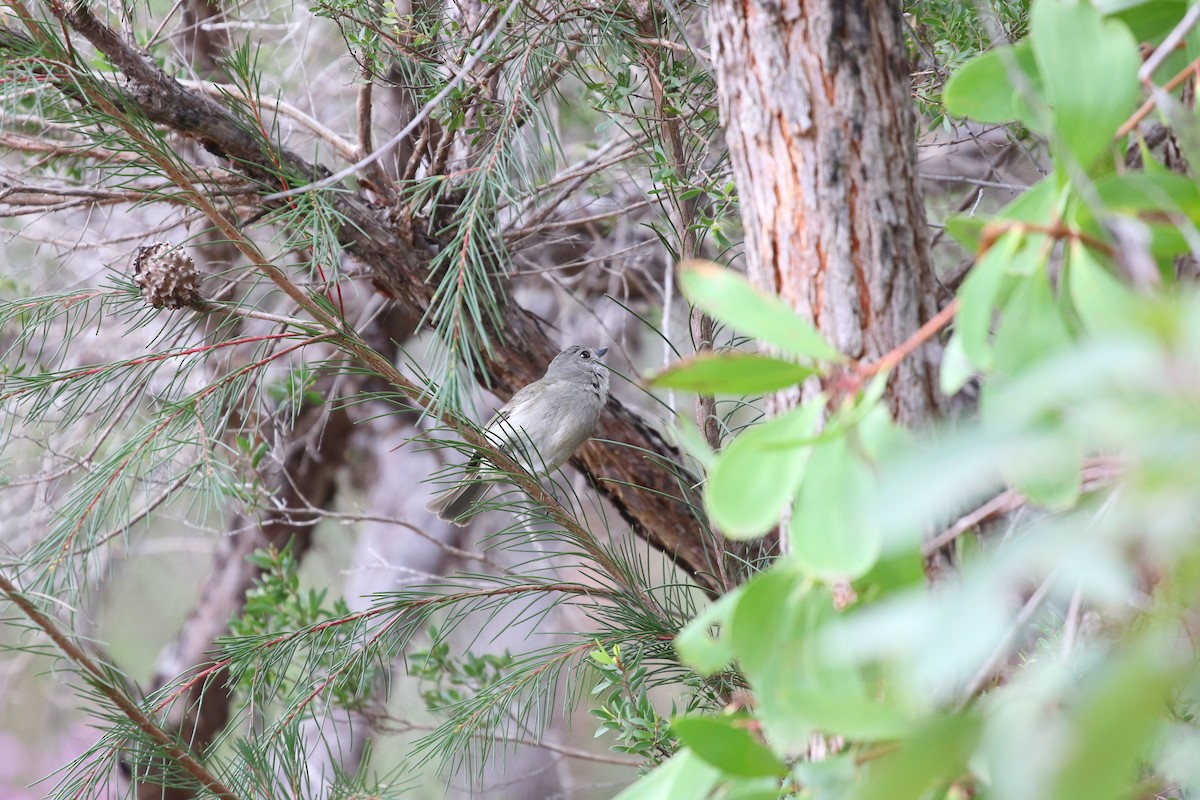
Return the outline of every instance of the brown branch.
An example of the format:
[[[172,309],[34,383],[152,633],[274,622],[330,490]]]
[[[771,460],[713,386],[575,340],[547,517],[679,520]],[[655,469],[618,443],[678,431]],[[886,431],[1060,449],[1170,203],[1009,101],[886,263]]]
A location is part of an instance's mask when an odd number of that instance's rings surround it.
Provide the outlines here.
[[[955,541],[959,536],[985,522],[1002,517],[1028,504],[1027,498],[1015,489],[1007,489],[961,517],[943,531],[922,543],[922,554],[927,557]],[[1119,474],[1119,469],[1111,459],[1095,459],[1084,466],[1082,473],[1082,492],[1092,492],[1114,481]]]
[[[1156,106],[1158,101],[1157,95],[1148,99],[1120,126],[1115,135],[1119,139],[1126,136],[1143,121]],[[1200,56],[1189,63],[1166,83],[1163,87],[1164,91],[1169,92],[1181,85],[1187,78],[1200,73]]]
[[[374,150],[373,127],[373,111],[372,100],[374,84],[374,76],[369,66],[364,64],[361,70],[362,83],[356,96],[356,116],[359,142],[357,151],[351,161],[363,159]],[[395,194],[396,187],[379,161],[369,163],[365,168],[373,183],[375,190],[390,200]]]
[[[111,675],[73,642],[51,618],[44,614],[4,575],[0,573],[0,590],[34,624],[42,630],[68,659],[82,669],[96,689],[111,701],[120,712],[150,738],[185,771],[216,796],[228,800],[240,800],[238,796],[199,762],[189,749],[182,746],[150,718],[112,680]]]
[[[1053,224],[1043,224],[1017,220],[998,220],[987,224],[984,228],[976,258],[983,256],[1003,235],[1013,232],[1023,234],[1042,234],[1055,239],[1063,239],[1080,242],[1111,256],[1113,249],[1111,245],[1089,234],[1057,222]]]

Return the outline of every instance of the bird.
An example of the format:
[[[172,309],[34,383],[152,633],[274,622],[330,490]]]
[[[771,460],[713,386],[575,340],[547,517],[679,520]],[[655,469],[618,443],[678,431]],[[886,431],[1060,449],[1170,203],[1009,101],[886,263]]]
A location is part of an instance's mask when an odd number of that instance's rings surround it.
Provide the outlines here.
[[[485,432],[498,448],[513,456],[521,454],[534,464],[541,464],[546,475],[564,464],[593,433],[607,399],[609,384],[609,370],[600,360],[607,353],[608,347],[573,345],[561,351],[550,363],[543,377],[519,390],[492,418],[485,427]],[[487,494],[490,483],[478,479],[483,456],[477,455],[469,462],[464,479],[456,485],[436,495],[425,507],[442,520],[460,526],[465,526],[464,515]],[[533,444],[537,454],[530,459],[526,444]]]

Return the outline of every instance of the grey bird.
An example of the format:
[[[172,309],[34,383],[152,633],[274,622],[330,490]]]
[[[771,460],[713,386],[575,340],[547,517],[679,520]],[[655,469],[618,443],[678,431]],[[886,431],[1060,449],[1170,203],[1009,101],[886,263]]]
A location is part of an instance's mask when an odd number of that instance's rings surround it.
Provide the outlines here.
[[[488,436],[500,448],[514,456],[525,455],[532,464],[541,466],[546,475],[564,464],[594,431],[607,398],[609,383],[608,369],[600,360],[608,348],[574,345],[565,349],[554,358],[543,377],[519,390],[490,420],[485,429]],[[457,485],[435,496],[426,507],[441,519],[461,526],[467,523],[461,519],[488,491],[490,483],[478,479],[482,456],[475,456],[468,465],[466,478]],[[525,452],[531,443],[538,453],[530,458]]]

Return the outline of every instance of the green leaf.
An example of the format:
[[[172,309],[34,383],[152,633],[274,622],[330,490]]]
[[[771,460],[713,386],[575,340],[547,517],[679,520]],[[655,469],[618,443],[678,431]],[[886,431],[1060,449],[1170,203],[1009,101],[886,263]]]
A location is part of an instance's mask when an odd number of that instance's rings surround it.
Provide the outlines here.
[[[1200,221],[1200,187],[1184,176],[1165,171],[1160,167],[1154,171],[1121,173],[1103,176],[1095,181],[1094,190],[1101,206],[1107,211],[1134,214],[1145,212],[1160,215],[1164,210],[1183,214],[1194,221]]]
[[[865,781],[856,796],[857,800],[921,800],[932,787],[943,786],[962,774],[980,736],[981,721],[975,714],[967,713],[932,720],[897,749],[868,762]]]
[[[725,669],[733,658],[734,654],[729,634],[730,622],[735,607],[744,592],[744,585],[722,596],[687,624],[676,637],[675,646],[683,662],[704,676],[710,676]],[[711,632],[714,626],[717,630],[716,635]]]
[[[880,558],[868,573],[854,582],[854,589],[861,594],[873,591],[890,594],[922,586],[925,580],[924,564],[919,548],[911,547],[891,552]]]
[[[805,580],[784,564],[754,578],[746,586],[746,592],[732,615],[731,636],[734,651],[759,700],[759,713],[770,747],[783,756],[806,744],[815,730],[862,740],[886,739],[904,735],[913,725],[905,713],[875,697],[887,697],[887,692],[868,692],[858,669],[830,656],[821,645],[817,634],[834,613],[832,595]]]
[[[1106,16],[1110,16],[1127,24],[1136,39],[1157,44],[1178,24],[1187,10],[1187,0],[1092,0],[1097,9]]]
[[[686,798],[704,798],[720,779],[720,772],[688,749],[684,748],[654,770],[617,795],[614,800],[682,800]]]
[[[994,344],[996,369],[1003,375],[1012,376],[1070,343],[1070,336],[1044,270],[1040,270],[1021,281],[1004,309]]]
[[[807,573],[820,579],[854,578],[865,574],[874,564],[881,550],[882,536],[871,516],[865,513],[862,505],[870,496],[873,484],[869,466],[852,452],[846,436],[825,440],[813,449],[792,517],[790,532],[794,558]]]
[[[939,387],[943,394],[951,396],[959,392],[976,372],[964,352],[961,335],[956,332],[950,338],[943,353],[940,367],[939,380]]]
[[[841,753],[819,761],[802,761],[794,765],[792,771],[796,782],[820,800],[842,800],[851,797],[858,781],[859,766],[853,753]]]
[[[983,236],[987,222],[986,217],[962,214],[957,214],[947,218],[945,222],[946,231],[965,248],[971,251],[978,251],[983,240]]]
[[[727,774],[742,777],[784,777],[789,771],[766,746],[753,736],[744,726],[747,719],[725,716],[716,718],[696,717],[675,719],[671,723],[671,731],[700,758]]]
[[[1085,327],[1091,332],[1105,332],[1117,330],[1128,330],[1136,317],[1136,300],[1132,294],[1120,281],[1101,265],[1091,250],[1078,242],[1073,242],[1069,251],[1067,274],[1068,290],[1075,310]]]
[[[1190,252],[1191,246],[1179,227],[1187,224],[1182,217],[1194,224],[1200,223],[1200,189],[1188,178],[1165,171],[1148,158],[1146,171],[1105,176],[1097,180],[1095,186],[1098,203],[1079,206],[1075,213],[1076,225],[1098,237],[1107,239],[1109,235],[1105,228],[1105,219],[1115,213],[1133,216],[1147,226],[1150,234],[1149,251],[1162,263],[1170,265],[1174,256]]]
[[[1070,714],[1070,729],[1073,739],[1054,781],[1052,796],[1058,800],[1098,800],[1131,796],[1140,758],[1152,739],[1172,692],[1188,674],[1167,656],[1152,636],[1145,636],[1139,642],[1127,643],[1104,664]]]
[[[989,370],[992,364],[992,352],[989,343],[992,323],[1000,288],[1008,266],[1021,244],[1020,233],[1010,232],[1003,235],[972,268],[959,290],[958,297],[960,304],[955,320],[956,338],[960,339],[963,353],[971,365],[980,370]]]
[[[721,352],[700,354],[676,363],[648,379],[647,383],[654,387],[681,389],[703,394],[761,394],[778,390],[801,383],[815,373],[814,369],[792,362],[756,354],[725,351]]]
[[[803,443],[812,437],[826,401],[819,394],[800,407],[774,419],[754,426],[736,438],[718,458],[712,468],[705,494],[705,504],[715,525],[730,539],[746,539],[761,536],[777,524],[784,508],[792,499],[804,474],[810,451]]]
[[[1082,488],[1082,471],[1085,454],[1085,444],[1076,433],[1063,427],[1050,427],[1040,436],[1031,437],[1028,445],[1004,464],[1003,471],[1007,479],[1033,503],[1051,510],[1063,510],[1073,507],[1077,502]]]
[[[842,666],[839,671],[832,667],[824,673],[819,681],[811,681],[811,685],[782,685],[778,697],[782,697],[782,713],[790,712],[811,724],[813,728],[825,733],[862,741],[876,741],[893,739],[909,734],[914,723],[906,714],[886,703],[869,698],[859,678],[849,667]]]
[[[1138,71],[1141,61],[1138,43],[1125,25],[1115,20],[1106,20],[1090,3],[1077,0],[1035,0],[1031,10],[1031,43],[1044,85],[1045,96],[1053,110],[1056,149],[1060,158],[1068,153],[1085,169],[1090,168],[1100,155],[1111,148],[1116,130],[1132,112],[1139,93]]]
[[[800,316],[779,298],[761,292],[736,272],[706,261],[692,260],[681,265],[680,285],[691,302],[714,318],[738,331],[796,356],[827,361],[841,361],[845,358],[826,341],[811,323]]]
[[[720,795],[720,800],[779,800],[781,795],[777,779],[761,779],[732,781],[725,788],[724,793]]]
[[[1027,41],[1016,45],[998,47],[972,59],[957,71],[946,84],[943,96],[946,107],[954,115],[988,123],[1005,123],[1018,120],[1031,129],[1043,134],[1048,132],[1049,115],[1041,98],[1041,80],[1031,47]]]
[[[731,614],[731,642],[738,660],[748,672],[762,672],[777,657],[782,643],[800,644],[810,631],[808,627],[817,625],[824,617],[821,606],[823,600],[831,605],[830,596],[811,588],[797,572],[786,568],[782,564],[756,576],[743,586],[744,593]]]

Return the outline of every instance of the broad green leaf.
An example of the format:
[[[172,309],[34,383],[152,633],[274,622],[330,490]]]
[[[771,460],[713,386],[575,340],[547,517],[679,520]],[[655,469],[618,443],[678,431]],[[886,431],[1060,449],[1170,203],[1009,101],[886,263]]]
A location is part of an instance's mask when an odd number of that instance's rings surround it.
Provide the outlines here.
[[[924,564],[919,548],[911,547],[886,554],[878,560],[869,572],[854,582],[854,589],[866,600],[873,599],[872,594],[888,594],[922,586],[925,580]]]
[[[730,781],[724,788],[724,792],[719,796],[719,800],[779,800],[781,795],[777,779],[754,779],[750,780]]]
[[[995,363],[997,371],[1006,376],[1012,376],[1070,343],[1070,337],[1060,309],[1056,303],[1048,278],[1042,269],[1021,281],[1003,310],[994,343]]]
[[[959,392],[976,372],[964,352],[961,335],[956,332],[951,337],[947,343],[941,359],[939,378],[939,387],[943,394],[951,396]]]
[[[733,440],[712,467],[705,493],[705,504],[716,527],[732,540],[760,537],[778,523],[782,511],[791,500],[800,484],[810,453],[810,447],[799,444],[811,438],[824,407],[824,396],[817,396],[802,406],[774,419],[754,426]]]
[[[1160,215],[1165,211],[1183,214],[1194,221],[1200,221],[1200,189],[1191,179],[1158,168],[1152,171],[1105,175],[1095,181],[1094,190],[1100,206],[1107,211],[1135,214],[1142,212]]]
[[[832,597],[828,592],[811,586],[797,573],[781,564],[746,583],[746,592],[732,615],[731,636],[736,656],[754,691],[759,704],[759,714],[769,746],[782,757],[805,745],[816,726],[802,712],[795,709],[782,695],[802,676],[810,676],[820,668],[812,635],[832,612]]]
[[[856,797],[860,800],[919,800],[925,797],[931,788],[943,786],[963,774],[980,735],[981,721],[975,714],[968,713],[931,720],[908,740],[901,743],[899,747],[867,761],[866,779]]]
[[[846,436],[825,440],[814,448],[795,506],[790,528],[793,556],[806,573],[821,579],[854,578],[865,574],[874,564],[881,550],[882,535],[874,519],[861,505],[870,500],[873,484],[870,467],[852,451]]]
[[[978,251],[983,240],[983,235],[989,218],[981,216],[961,214],[956,214],[947,218],[945,222],[946,231],[965,248],[973,252]]]
[[[1041,80],[1031,47],[1027,41],[1016,45],[998,47],[972,59],[954,73],[946,84],[943,96],[947,109],[954,115],[973,119],[979,122],[1004,123],[1018,120],[1031,129],[1043,134],[1048,132],[1048,113],[1041,98]]]
[[[682,800],[686,798],[704,798],[721,779],[720,772],[688,749],[683,748],[665,762],[617,795],[613,800]]]
[[[877,396],[863,399],[870,402],[870,407],[865,403],[860,421],[848,434],[856,446],[873,462],[880,462],[896,458],[908,449],[912,443],[912,437],[909,431],[896,423],[887,407],[879,402],[882,398],[882,390]],[[886,388],[886,381],[879,381],[878,385],[882,388]]]
[[[672,720],[670,729],[691,751],[711,765],[730,775],[742,777],[784,777],[789,771],[774,755],[771,750],[745,728],[746,718],[724,717],[691,717]]]
[[[675,646],[683,662],[706,677],[726,669],[734,655],[729,632],[732,614],[744,591],[744,584],[723,595],[688,623],[675,638]],[[716,633],[711,632],[716,627]]]
[[[794,765],[792,771],[796,782],[810,792],[815,800],[844,800],[851,797],[858,781],[859,767],[854,754],[844,752],[819,761],[802,761]]]
[[[763,355],[726,351],[698,355],[681,361],[650,377],[647,382],[650,386],[687,390],[702,394],[760,394],[774,391],[801,383],[816,372],[813,368]]]
[[[778,654],[781,645],[785,640],[794,646],[804,646],[802,640],[810,634],[809,627],[819,625],[824,616],[824,606],[832,607],[832,598],[827,592],[810,587],[800,574],[781,564],[754,577],[743,586],[744,594],[733,610],[731,618],[731,641],[736,657],[748,672],[759,672],[766,668]]]
[[[1187,0],[1092,0],[1097,9],[1106,16],[1110,16],[1127,24],[1136,39],[1157,44],[1179,23],[1187,10]]]
[[[970,364],[982,372],[990,369],[992,362],[992,352],[989,341],[998,295],[1009,264],[1021,246],[1022,238],[1019,233],[1011,232],[1002,236],[972,268],[959,290],[958,297],[960,304],[955,323],[956,338],[960,339],[963,353]]]
[[[783,708],[793,708],[792,713],[800,716],[821,732],[861,741],[874,741],[894,739],[909,734],[914,724],[908,715],[882,701],[874,700],[867,696],[861,682],[854,679],[853,667],[842,666],[842,680],[830,680],[836,669],[827,670],[823,680],[809,682],[813,685],[789,685],[782,681],[776,698],[782,698]]]
[[[1102,266],[1089,248],[1078,242],[1073,242],[1069,251],[1070,255],[1066,273],[1069,293],[1075,310],[1084,326],[1091,332],[1110,332],[1116,330],[1128,329],[1134,319],[1136,301],[1129,290],[1114,276]]]
[[[1100,155],[1111,148],[1114,133],[1134,109],[1140,90],[1137,75],[1141,60],[1137,41],[1122,22],[1105,19],[1090,3],[1077,0],[1035,0],[1031,9],[1031,42],[1038,67],[1043,79],[1046,98],[1053,110],[1056,149],[1060,157],[1069,154],[1085,169],[1090,168]]]
[[[1075,213],[1075,225],[1097,238],[1109,239],[1104,221],[1114,213],[1133,216],[1146,226],[1150,235],[1149,251],[1160,262],[1160,269],[1173,265],[1174,256],[1190,252],[1189,240],[1180,227],[1200,224],[1200,189],[1188,178],[1168,172],[1148,158],[1146,171],[1104,176],[1096,181],[1095,194],[1098,199],[1094,205],[1079,205]],[[1188,123],[1195,127],[1194,119]]]
[[[829,655],[820,645],[816,635],[834,614],[832,594],[809,584],[801,576],[785,568],[776,568],[753,579],[733,614],[731,629],[734,651],[759,700],[759,713],[769,745],[779,755],[786,755],[805,745],[814,730],[862,740],[886,739],[904,735],[913,722],[898,709],[869,694],[858,669],[838,660],[829,660]]]
[[[828,361],[841,361],[845,358],[824,339],[814,326],[777,297],[763,293],[751,285],[747,279],[734,271],[706,261],[692,260],[681,265],[680,284],[692,303],[716,319],[742,333],[799,357]]]
[[[1056,800],[1100,800],[1133,796],[1134,783],[1138,775],[1138,765],[1163,717],[1170,695],[1187,675],[1164,651],[1150,635],[1137,642],[1127,643],[1098,670],[1069,714],[1072,740],[1055,779],[1052,794]]]

